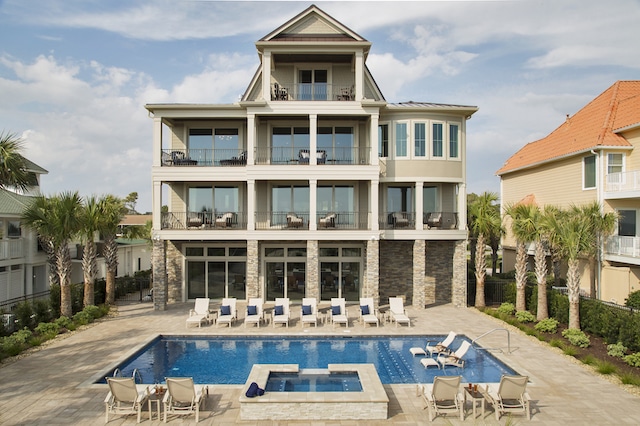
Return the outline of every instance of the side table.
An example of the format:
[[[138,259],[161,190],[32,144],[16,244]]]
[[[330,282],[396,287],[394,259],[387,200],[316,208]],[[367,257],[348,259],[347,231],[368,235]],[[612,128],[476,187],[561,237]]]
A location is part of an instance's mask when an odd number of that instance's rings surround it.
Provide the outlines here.
[[[476,407],[478,402],[481,409],[481,417],[484,418],[485,412],[485,398],[484,394],[478,386],[478,390],[470,389],[466,385],[464,388],[464,399],[465,405],[468,398],[471,401],[473,414],[473,418],[476,419]]]
[[[148,400],[149,402],[149,416],[151,421],[153,417],[153,404],[156,403],[156,409],[158,420],[161,420],[161,408],[166,389],[161,392],[157,392],[153,388]]]

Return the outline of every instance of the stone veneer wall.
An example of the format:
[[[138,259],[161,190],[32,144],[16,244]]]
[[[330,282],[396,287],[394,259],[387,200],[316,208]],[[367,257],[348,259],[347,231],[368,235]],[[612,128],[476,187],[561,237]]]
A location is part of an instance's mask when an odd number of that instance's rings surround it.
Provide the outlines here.
[[[165,242],[161,240],[153,240],[152,266],[153,286],[153,296],[154,310],[159,310],[163,311],[166,310],[167,304],[167,278],[166,267],[165,246]]]
[[[182,302],[182,289],[183,273],[184,257],[182,253],[180,243],[175,243],[172,241],[166,241],[167,276],[168,282],[167,303],[177,303]]]
[[[451,303],[454,301],[453,294],[454,272],[454,253],[457,241],[426,241],[426,264],[425,271],[426,275],[425,280],[425,298],[426,304],[441,303]]]
[[[454,242],[455,245],[453,257],[453,279],[452,302],[456,307],[467,307],[467,246],[466,241],[462,240]]]
[[[384,305],[388,302],[388,297],[405,296],[405,305],[411,305],[413,302],[413,241],[385,240],[380,240],[379,285],[379,296]]]
[[[415,240],[413,246],[413,283],[412,302],[413,306],[422,309],[424,309],[426,305],[425,294],[425,284],[426,266],[425,249],[426,245],[425,240]]]
[[[319,263],[318,261],[319,245],[317,240],[307,240],[307,252],[305,293],[305,297],[315,297],[320,301],[319,272]]]
[[[261,288],[259,280],[259,245],[257,240],[247,240],[246,281],[246,295],[247,299],[253,297],[264,297],[266,296],[259,293]]]
[[[366,259],[364,275],[365,279],[363,292],[362,290],[363,297],[374,297],[374,304],[379,306],[380,302],[379,292],[380,284],[379,276],[380,272],[380,244],[379,240],[369,240],[366,244],[366,249],[365,257]]]

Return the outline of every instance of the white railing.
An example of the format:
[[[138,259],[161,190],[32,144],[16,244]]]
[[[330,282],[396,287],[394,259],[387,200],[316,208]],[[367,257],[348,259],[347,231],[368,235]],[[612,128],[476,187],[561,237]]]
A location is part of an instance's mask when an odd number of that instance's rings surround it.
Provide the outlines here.
[[[607,239],[605,247],[605,253],[607,254],[631,257],[640,258],[640,237],[622,236],[612,236]]]
[[[618,173],[611,173],[606,176],[606,186],[605,191],[608,192],[640,191],[640,171],[628,171],[630,172]]]
[[[0,260],[12,259],[19,258],[24,256],[23,251],[23,238],[18,238],[19,239],[0,240]]]

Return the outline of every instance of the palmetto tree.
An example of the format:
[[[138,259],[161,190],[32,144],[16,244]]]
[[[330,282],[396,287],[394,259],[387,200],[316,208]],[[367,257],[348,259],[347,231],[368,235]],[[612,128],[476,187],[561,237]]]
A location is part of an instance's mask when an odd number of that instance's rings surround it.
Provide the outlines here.
[[[115,281],[118,263],[118,248],[116,238],[118,227],[125,213],[125,208],[121,199],[112,195],[107,195],[100,200],[100,208],[102,219],[100,222],[100,231],[103,237],[104,244],[103,255],[104,256],[107,270],[106,277],[106,304],[113,304],[115,301]]]
[[[50,199],[41,195],[36,197],[28,207],[22,212],[21,223],[35,231],[38,236],[41,245],[47,256],[47,260],[49,267],[49,280],[52,285],[59,284],[59,276],[57,270],[56,248],[54,242],[53,236],[55,231],[53,226],[53,222],[49,220],[49,213],[52,208],[52,203]]]
[[[97,263],[97,250],[95,242],[95,235],[100,229],[100,223],[102,219],[102,213],[100,207],[100,200],[93,196],[86,197],[82,206],[80,219],[81,233],[84,244],[82,264],[84,283],[84,291],[83,306],[95,305],[95,298],[94,283],[98,272]]]
[[[498,199],[498,194],[491,192],[485,192],[476,198],[469,207],[470,216],[472,217],[471,226],[472,231],[476,236],[475,266],[476,288],[476,294],[475,307],[485,307],[485,302],[484,288],[486,273],[486,263],[485,250],[486,244],[490,235],[500,232],[501,224],[499,212],[495,207],[495,203]]]
[[[20,191],[24,191],[34,183],[31,175],[27,169],[27,160],[22,156],[21,152],[23,148],[23,140],[13,133],[8,133],[4,131],[0,133],[0,188],[14,188]]]

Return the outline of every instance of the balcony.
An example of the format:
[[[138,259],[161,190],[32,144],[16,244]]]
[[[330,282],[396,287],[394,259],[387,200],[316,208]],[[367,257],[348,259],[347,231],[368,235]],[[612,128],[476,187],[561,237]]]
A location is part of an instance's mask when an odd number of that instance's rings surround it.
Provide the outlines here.
[[[183,149],[179,150],[173,149],[168,150],[162,150],[162,166],[176,166],[180,167],[189,166],[223,167],[236,166],[246,166],[246,151],[239,149]]]
[[[295,212],[256,212],[256,230],[309,230],[309,213],[305,212],[301,213]],[[368,212],[318,212],[316,216],[317,230],[368,230]]]
[[[458,228],[458,212],[425,212],[423,215],[423,229],[428,230],[452,230]],[[415,229],[415,224],[416,214],[412,212],[393,211],[395,212],[384,212],[380,219],[380,229]]]
[[[309,148],[297,147],[272,147],[268,148],[256,148],[255,162],[259,165],[269,164],[276,165],[309,165],[311,156]],[[324,148],[316,150],[316,163],[319,165],[366,165],[370,164],[369,152],[371,151],[369,147],[337,147],[333,148]]]
[[[246,213],[238,212],[227,212],[214,214],[213,212],[163,212],[161,218],[161,225],[162,229],[171,230],[199,229],[218,230],[245,230],[247,227]]]
[[[271,212],[256,212],[256,230],[309,230],[309,212]]]
[[[628,171],[630,172],[618,173],[611,173],[606,175],[605,196],[607,198],[633,198],[640,197],[640,171]]]
[[[604,250],[605,250],[605,255],[625,257],[637,259],[640,259],[640,237],[626,236],[612,236],[607,239]]]
[[[423,214],[423,224],[424,229],[444,229],[442,230],[451,229],[458,229],[458,212],[427,212]]]
[[[271,101],[354,101],[355,90],[353,85],[341,85],[325,83],[274,83],[272,86]]]
[[[24,257],[23,244],[23,238],[14,238],[16,239],[0,240],[0,260],[4,260],[13,259]]]
[[[415,229],[415,213],[411,212],[393,211],[395,212],[384,212],[380,219],[379,225],[380,229]]]

